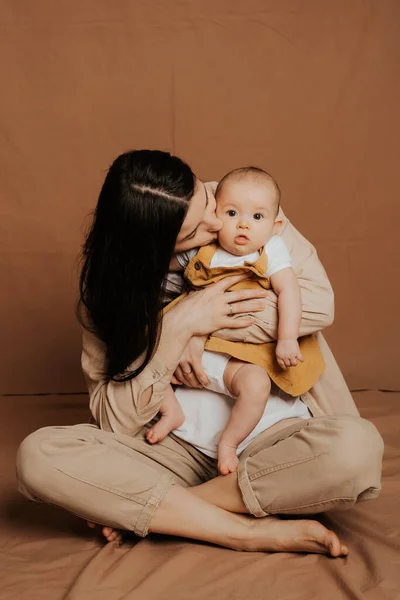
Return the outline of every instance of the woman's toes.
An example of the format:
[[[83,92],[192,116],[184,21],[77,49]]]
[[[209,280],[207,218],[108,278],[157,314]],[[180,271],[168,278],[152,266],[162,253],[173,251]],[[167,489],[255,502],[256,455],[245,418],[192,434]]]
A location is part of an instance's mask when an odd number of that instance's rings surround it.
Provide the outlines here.
[[[113,528],[109,527],[103,527],[102,532],[103,535],[107,540],[113,531],[114,531]]]
[[[122,535],[120,531],[120,530],[110,527],[106,526],[101,529],[102,534],[107,541],[107,542],[118,541],[122,541]],[[90,521],[87,521],[88,526],[91,528],[95,528],[96,524]]]
[[[331,556],[336,557],[343,555],[343,548],[347,549],[346,547],[342,545],[338,537],[334,532],[330,531],[328,531],[328,542],[327,546],[331,555]]]

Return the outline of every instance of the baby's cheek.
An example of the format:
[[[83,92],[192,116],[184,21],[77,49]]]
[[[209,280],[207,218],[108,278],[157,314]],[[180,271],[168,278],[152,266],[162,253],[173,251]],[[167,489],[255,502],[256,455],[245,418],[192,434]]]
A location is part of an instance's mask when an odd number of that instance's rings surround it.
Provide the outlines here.
[[[223,226],[218,232],[218,242],[221,247],[227,251],[231,253],[234,248],[232,234],[230,230],[230,228],[226,227]]]
[[[222,242],[228,241],[231,240],[232,235],[229,227],[224,221],[221,228],[218,232],[218,239]]]

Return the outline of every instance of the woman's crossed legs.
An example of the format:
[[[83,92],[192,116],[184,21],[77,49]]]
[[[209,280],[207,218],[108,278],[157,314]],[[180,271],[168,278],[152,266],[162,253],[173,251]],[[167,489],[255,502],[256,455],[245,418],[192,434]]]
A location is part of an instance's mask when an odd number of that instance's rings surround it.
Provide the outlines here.
[[[273,515],[312,514],[335,508],[349,508],[358,500],[376,497],[379,493],[382,450],[381,438],[372,424],[357,417],[323,417],[295,423],[279,431],[275,428],[261,434],[242,452],[238,473],[216,478],[216,462],[172,435],[153,447],[145,441],[145,428],[134,437],[102,431],[92,425],[46,428],[32,434],[22,443],[17,460],[17,472],[21,491],[31,498],[54,503],[86,519],[115,528],[133,531],[140,536],[155,532],[197,539],[240,550],[320,552],[336,556],[348,554],[346,549],[335,534],[316,521],[302,520],[282,520]]]

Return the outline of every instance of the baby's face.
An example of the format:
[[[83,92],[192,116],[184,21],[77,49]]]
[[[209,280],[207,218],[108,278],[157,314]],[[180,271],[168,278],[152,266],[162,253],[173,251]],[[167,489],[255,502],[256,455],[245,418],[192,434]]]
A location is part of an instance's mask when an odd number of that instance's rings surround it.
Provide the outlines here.
[[[249,254],[258,250],[265,245],[275,231],[277,214],[276,192],[273,186],[263,181],[257,182],[245,180],[227,181],[223,186],[217,197],[216,217],[222,221],[222,227],[218,233],[218,241],[221,247],[232,254],[239,256]]]

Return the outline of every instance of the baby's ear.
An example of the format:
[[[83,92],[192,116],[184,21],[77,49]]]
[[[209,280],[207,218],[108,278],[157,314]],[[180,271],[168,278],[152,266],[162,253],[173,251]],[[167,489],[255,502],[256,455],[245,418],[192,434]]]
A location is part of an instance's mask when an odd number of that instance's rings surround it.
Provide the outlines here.
[[[281,229],[283,225],[283,219],[281,215],[281,211],[279,211],[274,223],[273,230],[273,234],[279,234]]]

